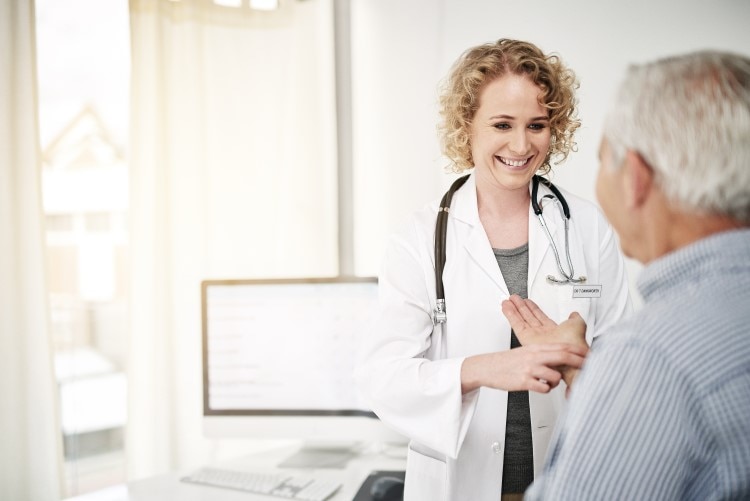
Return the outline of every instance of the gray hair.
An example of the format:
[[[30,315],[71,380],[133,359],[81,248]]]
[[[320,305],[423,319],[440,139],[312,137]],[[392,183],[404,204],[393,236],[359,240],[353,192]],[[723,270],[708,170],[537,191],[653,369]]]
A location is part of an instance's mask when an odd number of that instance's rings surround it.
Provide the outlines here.
[[[604,134],[612,152],[612,165],[620,166],[627,150],[634,150],[654,169],[656,182],[667,198],[686,209],[706,213],[725,215],[745,223],[750,223],[750,58],[741,55],[715,51],[702,51],[630,67],[605,121]]]

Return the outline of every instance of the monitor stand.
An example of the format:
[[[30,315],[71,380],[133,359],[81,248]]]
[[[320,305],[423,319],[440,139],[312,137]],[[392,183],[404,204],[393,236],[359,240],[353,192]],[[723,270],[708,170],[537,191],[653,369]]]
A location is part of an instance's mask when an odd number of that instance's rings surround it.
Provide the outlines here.
[[[353,458],[358,454],[355,448],[356,444],[347,444],[339,443],[335,444],[325,443],[313,443],[304,443],[299,450],[279,463],[277,467],[284,468],[307,468],[311,469],[324,468],[331,468],[342,469],[346,468],[348,461]]]

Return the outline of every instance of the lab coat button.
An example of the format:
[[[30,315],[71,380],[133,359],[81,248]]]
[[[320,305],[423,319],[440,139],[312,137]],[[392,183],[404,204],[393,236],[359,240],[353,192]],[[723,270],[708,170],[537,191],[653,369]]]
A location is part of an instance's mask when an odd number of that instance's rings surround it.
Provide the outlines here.
[[[499,443],[501,442],[494,442],[491,447],[493,452],[496,454],[500,454],[502,451],[502,445]]]

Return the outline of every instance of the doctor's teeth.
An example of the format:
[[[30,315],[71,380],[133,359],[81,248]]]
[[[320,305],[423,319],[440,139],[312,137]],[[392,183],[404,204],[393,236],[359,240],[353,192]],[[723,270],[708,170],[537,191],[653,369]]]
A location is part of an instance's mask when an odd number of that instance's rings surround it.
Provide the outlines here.
[[[529,159],[528,158],[523,160],[511,160],[501,157],[499,157],[501,161],[507,165],[515,167],[519,167],[522,166],[527,163]]]

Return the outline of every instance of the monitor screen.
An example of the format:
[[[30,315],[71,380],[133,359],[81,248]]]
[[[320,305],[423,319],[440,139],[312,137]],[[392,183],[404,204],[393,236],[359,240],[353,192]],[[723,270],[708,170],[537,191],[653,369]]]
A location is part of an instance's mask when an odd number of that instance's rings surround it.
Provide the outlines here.
[[[404,438],[385,427],[363,402],[356,389],[352,374],[360,358],[360,342],[377,310],[377,281],[373,278],[301,279],[247,280],[207,280],[202,283],[204,430],[209,437],[223,436],[320,440],[403,442]]]

